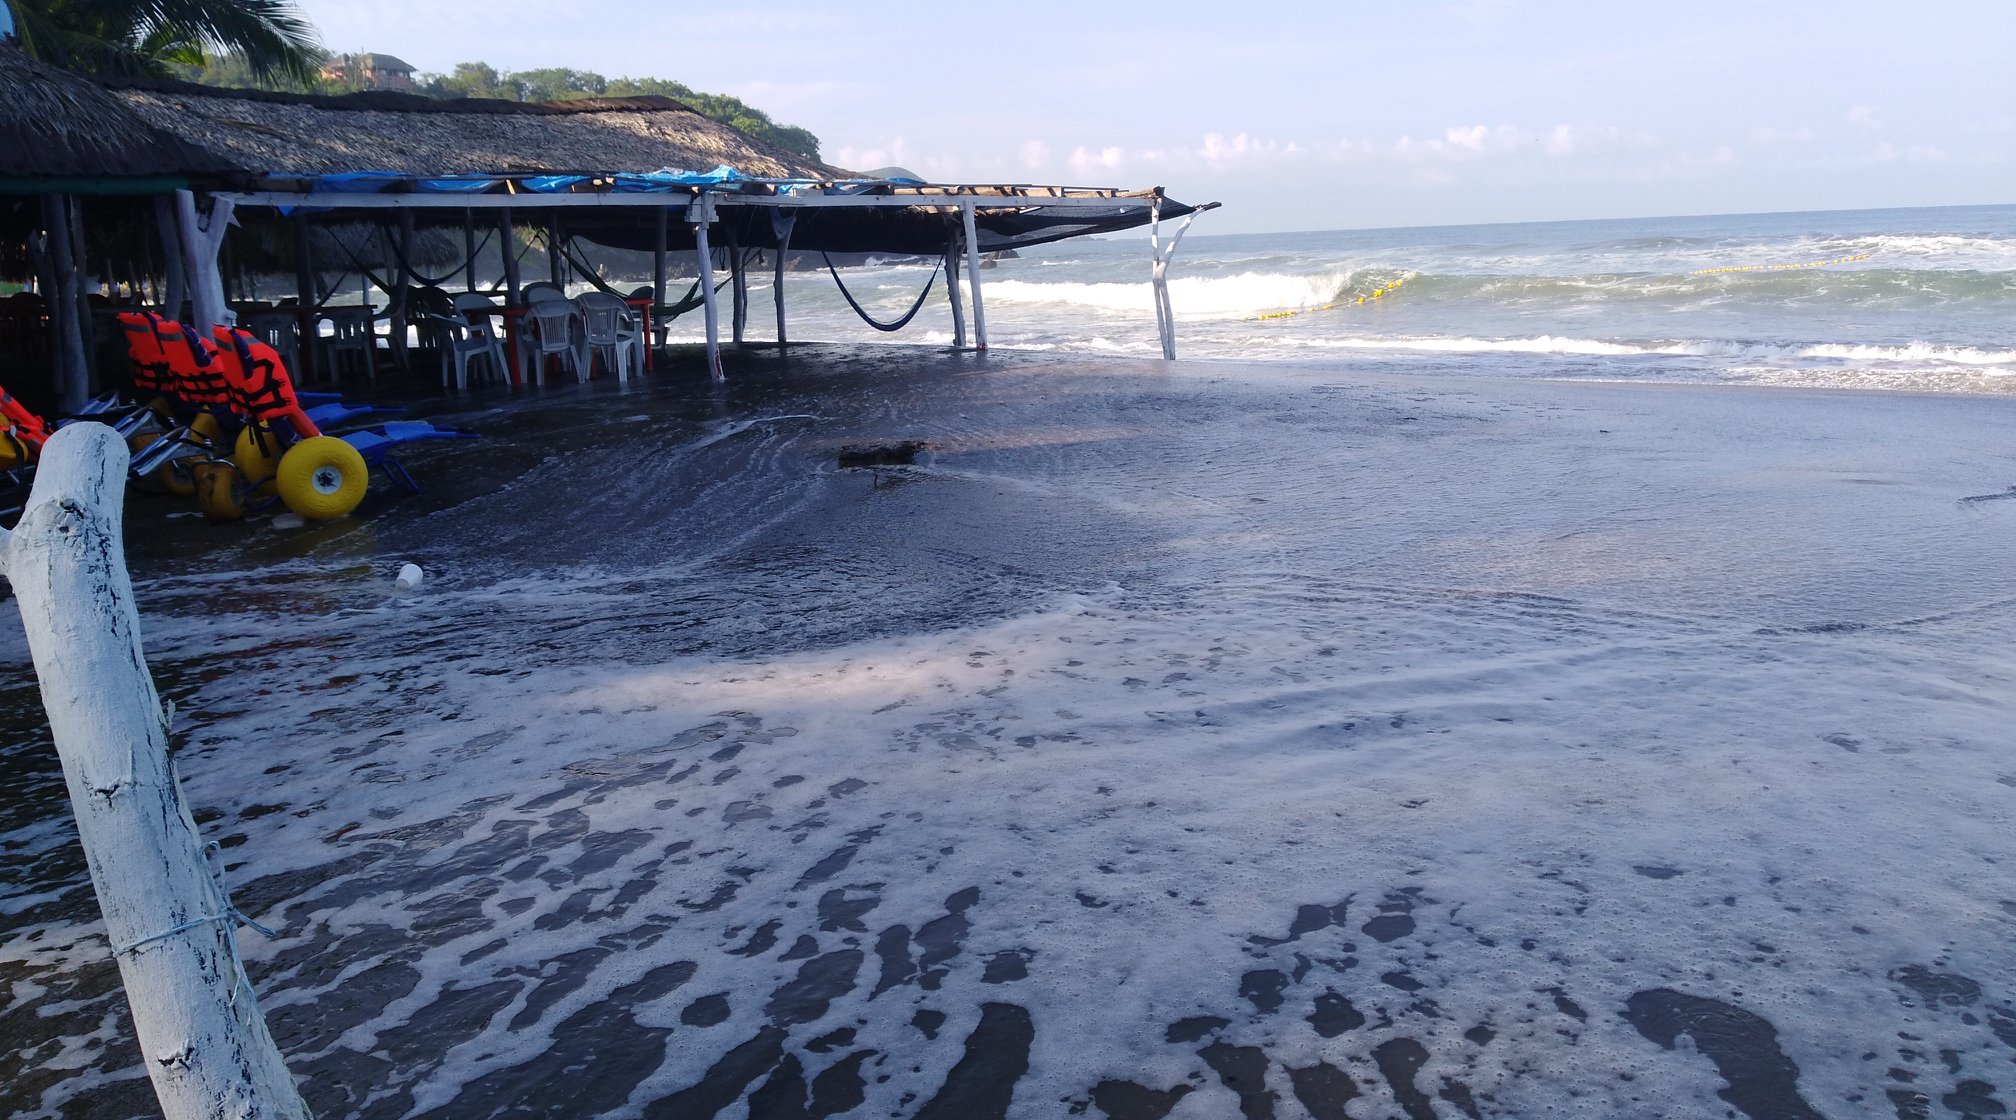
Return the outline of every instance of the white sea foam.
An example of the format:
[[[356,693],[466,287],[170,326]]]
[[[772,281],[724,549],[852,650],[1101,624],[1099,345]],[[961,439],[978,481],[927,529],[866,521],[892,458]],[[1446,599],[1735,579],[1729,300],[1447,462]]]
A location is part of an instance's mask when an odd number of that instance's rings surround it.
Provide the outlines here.
[[[1318,306],[1334,301],[1353,276],[1348,270],[1310,274],[1288,273],[1248,273],[1219,277],[1178,276],[1169,282],[1171,304],[1182,317],[1235,317]],[[990,303],[1075,305],[1105,311],[1153,313],[1152,293],[1146,282],[1037,282],[1011,279],[986,284],[984,296]]]
[[[863,1115],[913,1115],[952,1073],[989,1005],[1027,1008],[1034,1031],[1011,1117],[1098,1114],[1087,1095],[1106,1078],[1188,1089],[1180,1117],[1236,1116],[1240,1102],[1200,1050],[1256,1046],[1282,1115],[1298,1099],[1289,1072],[1328,1062],[1363,1086],[1369,1115],[1404,1112],[1374,1047],[1411,1039],[1425,1052],[1424,1094],[1461,1082],[1506,1116],[1721,1115],[1725,1082],[1697,1040],[1664,1047],[1625,1021],[1634,994],[1670,988],[1768,1018],[1804,1098],[1832,1117],[1907,1083],[1941,1092],[2008,1068],[1992,1022],[2016,988],[2003,909],[2015,847],[2006,727],[2013,520],[2002,502],[1955,503],[2006,486],[2000,402],[1832,401],[1783,394],[1608,395],[1586,386],[1368,387],[1346,376],[1254,386],[1221,367],[1145,365],[1125,379],[1034,361],[825,392],[811,421],[773,396],[802,382],[701,387],[676,456],[620,445],[567,451],[565,489],[485,487],[466,511],[333,542],[309,557],[206,576],[140,576],[150,654],[184,710],[178,766],[209,835],[229,839],[239,897],[282,936],[244,939],[265,1007],[323,1099],[356,1094],[323,1115],[561,1111],[600,1081],[520,1074],[480,1108],[462,1095],[565,1048],[632,1054],[630,1097],[572,1113],[638,1116],[773,1031],[807,1082],[866,1049]],[[21,1051],[63,1078],[14,1110],[39,1119],[99,1098],[124,1054],[102,992],[72,1034]],[[51,917],[0,946],[10,976],[52,992],[105,955],[77,922]],[[845,438],[929,437],[947,462],[895,480],[807,467]],[[426,539],[431,592],[401,611],[361,597],[382,555],[405,555]],[[755,1113],[742,1096],[793,1084],[769,1059],[724,1094],[726,1116]],[[1909,968],[1981,985],[1968,1008],[1924,997]],[[643,560],[607,556],[611,509],[637,513]],[[624,988],[681,961],[693,975],[598,1018]],[[825,1001],[792,990],[816,960],[845,978]],[[1316,1010],[1342,996],[1365,1021],[1325,1034]],[[525,556],[496,556],[495,527],[533,526]],[[944,975],[892,983],[881,950]],[[35,856],[61,839],[41,825],[8,834]],[[1184,1042],[1168,1028],[1196,1015],[1225,1021]],[[651,472],[660,458],[693,466],[690,487]],[[67,1004],[44,1001],[20,1023],[59,1023]],[[701,996],[720,996],[725,1020],[694,1017]],[[914,952],[927,927],[958,951]],[[18,627],[0,653],[27,673]]]

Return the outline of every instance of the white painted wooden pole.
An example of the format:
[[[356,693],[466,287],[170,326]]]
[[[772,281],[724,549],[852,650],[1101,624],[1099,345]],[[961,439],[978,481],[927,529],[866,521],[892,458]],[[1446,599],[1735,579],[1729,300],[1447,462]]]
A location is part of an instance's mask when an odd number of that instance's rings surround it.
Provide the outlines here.
[[[948,244],[942,259],[947,281],[947,291],[954,327],[954,337],[953,344],[955,349],[964,349],[966,345],[966,326],[958,276],[958,241],[955,237]]]
[[[1167,268],[1183,235],[1202,209],[1196,209],[1187,214],[1165,247],[1161,242],[1159,215],[1162,200],[1161,189],[1157,188],[1150,210],[1151,254],[1151,282],[1160,338],[1165,360],[1175,360],[1175,321],[1167,287]]]
[[[721,363],[719,341],[719,316],[713,281],[713,267],[712,252],[708,237],[708,227],[712,220],[711,199],[702,193],[688,208],[688,218],[694,228],[697,275],[700,280],[704,309],[707,361],[711,381],[718,383],[726,380]]]
[[[306,1120],[306,1109],[261,1016],[235,948],[236,913],[225,897],[180,791],[167,752],[165,717],[143,657],[138,614],[123,557],[120,523],[128,462],[126,442],[109,426],[80,422],[58,430],[43,449],[32,493],[16,530],[0,536],[0,561],[14,587],[91,875],[128,998],[142,1054],[166,1120]]]
[[[235,203],[229,198],[213,197],[207,218],[199,220],[192,191],[176,191],[176,205],[179,221],[181,246],[192,307],[192,325],[206,335],[216,325],[235,326],[237,317],[227,306],[217,257],[232,218]]]
[[[962,222],[973,316],[975,348],[984,352],[988,347],[988,336],[985,322],[980,271],[980,260],[975,220],[975,206],[969,197],[961,202]]]
[[[781,345],[788,342],[786,326],[785,260],[795,228],[796,213],[784,213],[781,209],[772,209],[772,224],[777,243],[774,265],[773,294],[777,324],[776,341]]]

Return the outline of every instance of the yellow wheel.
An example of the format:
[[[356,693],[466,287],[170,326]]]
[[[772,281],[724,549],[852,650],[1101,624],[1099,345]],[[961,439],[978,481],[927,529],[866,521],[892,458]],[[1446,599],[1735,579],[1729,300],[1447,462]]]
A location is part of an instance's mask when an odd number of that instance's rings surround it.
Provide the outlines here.
[[[260,495],[271,495],[273,488],[271,483],[281,451],[277,434],[249,423],[238,435],[232,459],[244,484]]]
[[[329,520],[349,514],[361,501],[368,486],[368,471],[360,453],[347,442],[333,436],[320,436],[301,441],[280,457],[276,477],[279,496],[291,511],[307,520]]]
[[[157,469],[154,476],[161,486],[171,493],[182,496],[187,496],[195,493],[195,482],[190,469],[198,453],[192,451],[187,454],[170,460]]]
[[[249,423],[239,432],[232,457],[233,463],[246,483],[257,483],[272,477],[280,451],[276,434]]]
[[[228,522],[242,519],[245,512],[243,496],[238,486],[238,471],[231,463],[212,460],[195,462],[191,469],[198,505],[210,522]]]
[[[214,413],[199,413],[189,426],[190,434],[216,447],[221,443],[222,431],[222,422]]]

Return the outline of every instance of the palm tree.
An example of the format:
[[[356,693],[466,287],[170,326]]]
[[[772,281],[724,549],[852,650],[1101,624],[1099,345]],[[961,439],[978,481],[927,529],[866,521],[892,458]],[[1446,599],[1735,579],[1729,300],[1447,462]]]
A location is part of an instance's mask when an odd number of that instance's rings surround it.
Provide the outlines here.
[[[20,44],[30,56],[63,68],[101,76],[169,76],[169,64],[201,64],[214,54],[239,53],[256,76],[311,81],[323,54],[314,28],[289,0],[0,0],[13,6]]]

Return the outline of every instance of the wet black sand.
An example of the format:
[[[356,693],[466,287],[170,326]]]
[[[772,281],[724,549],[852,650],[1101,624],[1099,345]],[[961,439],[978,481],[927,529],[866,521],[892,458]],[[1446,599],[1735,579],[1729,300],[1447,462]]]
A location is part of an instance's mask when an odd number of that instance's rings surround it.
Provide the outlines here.
[[[1096,757],[1076,801],[1028,807],[1027,829],[1115,828],[1116,843],[1017,849],[1014,814],[973,809],[989,834],[973,836],[877,762],[807,762],[806,730],[764,711],[611,710],[606,696],[527,729],[507,701],[551,688],[551,708],[576,704],[578,667],[765,664],[911,636],[981,632],[1065,594],[1113,598],[1115,618],[1206,610],[1219,572],[1289,571],[1315,635],[1259,709],[1291,706],[1311,666],[1428,638],[1375,636],[1396,618],[1464,630],[1461,655],[1492,661],[1496,634],[1672,652],[1746,639],[1750,655],[1836,666],[1808,644],[1872,633],[1905,646],[1930,627],[1971,658],[2007,619],[2000,522],[1967,521],[1925,559],[1887,530],[1836,553],[1797,523],[1848,525],[1881,505],[1880,485],[1943,490],[1931,517],[2001,517],[1998,474],[1935,479],[1827,469],[1848,504],[1819,512],[1767,485],[1681,440],[1645,442],[1643,476],[1578,484],[1571,449],[1750,413],[1731,391],[1362,382],[1338,373],[1284,389],[1121,362],[808,348],[744,354],[730,385],[712,388],[680,364],[626,393],[601,385],[415,407],[486,432],[483,443],[416,452],[417,498],[378,491],[352,521],[290,532],[205,525],[155,497],[133,498],[128,539],[158,680],[182,709],[177,756],[201,822],[225,850],[239,906],[284,931],[275,943],[244,934],[255,988],[316,1116],[371,1117],[1281,1116],[1525,1117],[1541,1099],[1594,1115],[1993,1116],[2006,1113],[2016,1044],[2016,968],[2007,954],[2016,890],[1964,914],[1886,915],[1885,950],[1816,951],[1869,915],[1815,910],[1834,863],[1784,883],[1684,846],[1651,856],[1536,854],[1512,905],[1397,855],[1374,823],[1317,877],[1270,824],[1249,841],[1203,814],[1191,859],[1155,873],[1134,866],[1165,830],[1155,801],[1190,789],[1098,782]],[[4,683],[0,838],[9,869],[0,909],[0,1104],[18,1116],[134,1117],[154,1114],[17,637]],[[944,708],[874,726],[918,765],[1100,748],[1099,733],[1017,726],[983,712],[979,686]],[[1197,657],[1059,695],[1139,697],[1143,732],[1198,738],[1240,718],[1210,674],[1231,643],[1204,624]],[[1450,798],[1436,734],[1489,742],[1416,694],[1405,710],[1351,694],[1303,739],[1413,745],[1428,782],[1391,812],[1435,814]],[[1810,450],[1900,421],[1951,432],[1952,405],[1786,395],[1753,422]],[[1903,748],[1895,722],[1845,713],[1800,738],[1798,765],[1872,764]],[[1617,960],[1602,960],[1610,909],[1699,892],[1728,941],[1620,928]],[[1148,997],[1080,967],[1117,960],[1057,931],[1108,917],[1157,984]],[[1658,509],[1672,488],[1699,492],[1648,565],[1642,540],[1605,547],[1590,527]],[[1774,973],[1870,992],[1868,1021],[1816,1029],[1813,1007],[1774,988]],[[840,468],[842,450],[920,442],[919,467]],[[1283,873],[1257,889],[1213,878],[1226,852]],[[427,594],[392,599],[388,574],[407,558],[429,568]],[[961,668],[1010,677],[1028,662],[975,646]],[[1107,987],[1144,1008],[1122,1033],[1095,1009]],[[1749,555],[1689,555],[1733,518]],[[1557,541],[1552,563],[1479,542],[1511,536]],[[1968,456],[1990,423],[1970,417],[1951,456]],[[1065,874],[1043,863],[1084,850],[1105,861]],[[1028,910],[1028,881],[1055,877],[1047,910]],[[1355,583],[1322,563],[1348,547]],[[1161,960],[1157,929],[1194,960]],[[2002,854],[1952,841],[1955,861]],[[1195,931],[1154,917],[1196,911]],[[1943,727],[1951,746],[1981,724]]]

